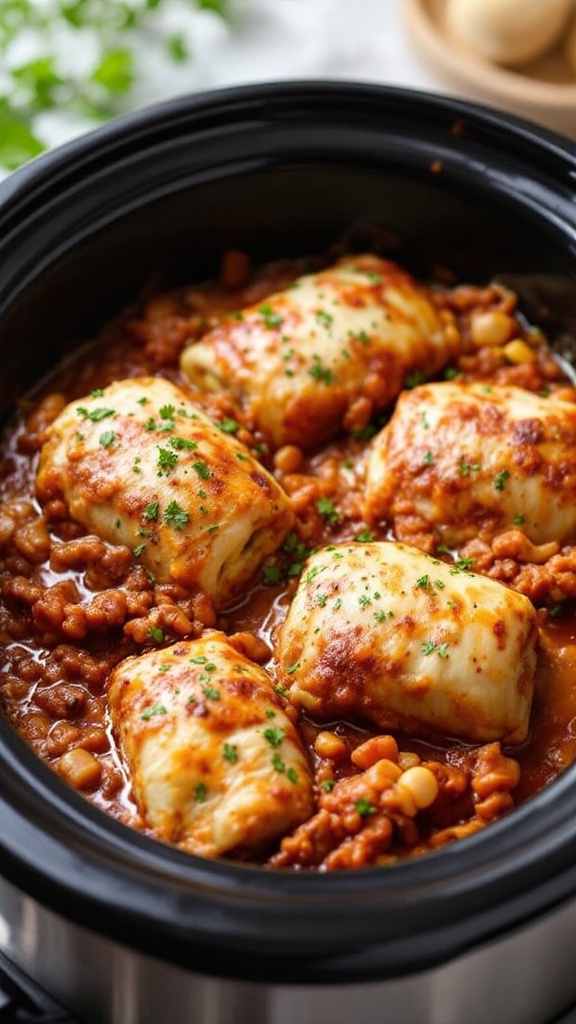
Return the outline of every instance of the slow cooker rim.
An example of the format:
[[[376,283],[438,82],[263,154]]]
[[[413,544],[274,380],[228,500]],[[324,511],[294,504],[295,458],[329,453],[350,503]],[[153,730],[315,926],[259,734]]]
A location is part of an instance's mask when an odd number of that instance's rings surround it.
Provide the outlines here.
[[[363,887],[374,914],[381,907],[374,894],[374,869],[332,878],[291,875],[273,876],[257,869],[199,862],[128,831],[85,803],[35,758],[1,722],[0,777],[4,783],[3,803],[28,838],[40,838],[55,829],[54,842],[62,854],[71,851],[57,831],[72,835],[78,851],[85,845],[84,824],[90,821],[90,867],[99,868],[102,863],[116,881],[132,855],[155,869],[164,886],[193,872],[205,890],[227,884],[221,902],[243,903],[245,895],[276,899],[279,891],[289,893],[293,917],[302,909],[294,895],[302,895],[319,912],[318,897],[348,893],[356,902]],[[173,101],[124,117],[34,162],[0,185],[0,238],[3,215],[8,222],[17,203],[40,204],[44,187],[57,187],[59,173],[78,173],[79,158],[114,161],[141,132],[155,140],[163,132],[176,131],[179,121],[218,111],[223,118],[230,117],[231,106],[246,104],[262,111],[275,99],[289,104],[297,96],[309,103],[353,95],[358,102],[370,97],[376,102],[411,102],[437,114],[444,123],[459,116],[500,138],[510,131],[518,141],[576,171],[569,142],[511,115],[502,115],[478,105],[409,90],[355,83],[315,81],[267,84],[229,89]],[[488,874],[498,859],[517,855],[523,882],[517,895],[527,895],[523,906],[516,908],[514,924],[559,902],[576,891],[576,878],[571,867],[576,840],[571,822],[576,819],[576,789],[572,771],[510,818],[491,826],[490,831],[419,862],[395,866],[395,881],[418,870],[421,891],[431,887],[438,878],[460,872],[462,881],[477,857]],[[70,907],[71,880],[58,876],[54,862],[48,868],[34,842],[18,850],[9,836],[0,836],[6,877],[55,910],[86,920],[86,912],[100,906],[103,920],[111,915],[110,896],[97,888],[91,894],[74,889],[74,905]],[[533,839],[540,852],[537,858],[518,824],[528,819],[534,806],[539,808],[541,826],[561,812],[565,834],[547,838],[545,833]],[[412,958],[410,969],[415,970],[447,954],[435,938],[436,949],[421,950]],[[149,937],[136,935],[138,925],[153,917],[149,905],[139,914],[131,911],[132,941],[145,945]],[[182,943],[183,956],[188,948],[180,922],[175,922],[174,944]],[[491,923],[486,933],[492,935],[511,925],[500,919]],[[462,931],[453,937],[453,951],[461,951],[466,941]],[[366,919],[355,921],[367,908],[361,900],[353,920],[364,928]],[[116,857],[108,864],[110,837],[114,837]],[[160,921],[166,910],[166,903],[160,899],[156,911]],[[548,877],[551,865],[559,871],[552,886]],[[486,845],[492,846],[492,859],[482,862]],[[171,126],[166,126],[164,112],[172,111]],[[361,941],[358,934],[345,940],[350,943]],[[122,874],[122,885],[129,888],[130,880]],[[239,928],[235,941],[246,941]],[[309,932],[311,922],[304,920],[303,927]],[[535,877],[535,859],[540,865]]]

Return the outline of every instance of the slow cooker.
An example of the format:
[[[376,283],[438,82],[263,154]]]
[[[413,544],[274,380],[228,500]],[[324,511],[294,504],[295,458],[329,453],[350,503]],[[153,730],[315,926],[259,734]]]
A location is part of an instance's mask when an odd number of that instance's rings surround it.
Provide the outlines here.
[[[192,857],[128,830],[71,792],[0,720],[0,1020],[118,1024],[313,1024],[425,1024],[548,1024],[576,1003],[576,766],[545,790],[490,828],[447,849],[387,868],[328,874],[285,873]],[[258,258],[318,252],[336,240],[384,230],[397,257],[422,274],[442,264],[464,280],[512,280],[528,312],[536,309],[559,338],[576,324],[576,155],[573,144],[519,120],[454,99],[352,83],[297,82],[260,85],[183,98],[118,120],[34,162],[0,185],[0,286],[3,413],[73,346],[81,344],[135,296],[150,274],[160,268],[174,281],[200,279],[213,271],[224,247],[245,247]]]

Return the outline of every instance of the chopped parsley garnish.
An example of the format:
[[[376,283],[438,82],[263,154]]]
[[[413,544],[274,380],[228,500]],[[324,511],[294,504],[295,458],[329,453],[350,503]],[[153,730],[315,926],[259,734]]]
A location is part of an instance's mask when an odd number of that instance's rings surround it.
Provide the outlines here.
[[[377,808],[373,805],[367,797],[364,797],[355,802],[355,809],[361,817],[366,817],[374,814],[377,812]]]
[[[231,418],[226,418],[216,425],[225,433],[232,434],[236,434],[240,428],[240,424],[235,420]]]
[[[300,666],[300,661],[295,662],[288,665],[284,666],[284,670],[288,675],[292,675],[297,671]]]
[[[204,480],[209,479],[211,475],[210,471],[208,467],[203,461],[197,461],[192,464],[192,467],[199,477]]]
[[[178,436],[174,436],[169,439],[169,443],[171,447],[177,450],[185,450],[183,449],[192,450],[198,447],[198,442]]]
[[[147,708],[142,712],[141,717],[142,719],[147,720],[153,717],[161,715],[165,715],[167,711],[166,707],[162,704],[159,703]]]
[[[271,329],[279,327],[283,324],[284,320],[283,316],[278,312],[274,310],[272,306],[266,304],[261,306],[258,311],[262,318],[266,327]]]
[[[475,463],[471,464],[462,459],[459,463],[459,468],[461,475],[466,477],[470,475],[471,472],[475,472],[479,471],[481,467],[479,463]]]
[[[270,726],[263,730],[263,735],[264,737],[270,745],[275,747],[280,745],[286,734],[284,729]]]
[[[226,760],[231,763],[236,763],[238,759],[238,754],[236,746],[228,743],[229,742],[224,742],[222,750],[223,750],[223,755]]]
[[[182,508],[176,500],[172,500],[167,506],[163,514],[163,521],[168,524],[178,531],[182,530],[189,521],[190,517],[188,512]]]
[[[316,312],[315,316],[317,322],[327,329],[331,328],[333,321],[333,316],[324,310],[321,309]]]
[[[514,516],[513,521],[513,525],[522,525],[525,521],[525,516],[523,513],[519,513]]]
[[[335,525],[338,521],[338,512],[332,500],[326,497],[319,497],[316,502],[316,509],[323,519],[331,525]]]
[[[506,481],[510,475],[509,471],[505,469],[496,474],[494,481],[494,486],[497,491],[503,491],[504,487]]]
[[[162,419],[169,419],[173,420],[175,416],[176,412],[175,408],[171,403],[160,408],[159,414]]]
[[[375,541],[375,537],[370,530],[364,530],[355,535],[354,540],[360,543],[367,543]]]
[[[408,389],[412,389],[417,387],[425,382],[426,378],[421,370],[417,370],[413,372],[408,374],[407,374],[404,380],[404,387]]]
[[[308,370],[309,375],[314,379],[322,382],[328,385],[334,382],[335,378],[331,370],[328,368],[322,366],[319,355],[313,355],[312,358],[313,361]]]
[[[206,698],[216,701],[220,700],[220,692],[212,686],[205,686],[203,689],[203,693]]]
[[[432,451],[428,450],[424,455],[422,460],[425,465],[432,465],[434,462],[434,456]]]
[[[133,549],[133,553],[135,557],[139,557],[144,551],[147,545],[143,542],[139,544]]]
[[[80,406],[76,410],[81,417],[95,423],[114,415],[116,410],[103,407],[98,408],[93,410],[89,410],[84,407]]]
[[[147,635],[153,640],[158,643],[162,643],[165,638],[164,631],[159,627],[151,626],[148,630]]]
[[[100,445],[106,448],[110,448],[113,444],[116,437],[114,431],[106,431],[100,435],[99,440]]]
[[[143,514],[143,518],[149,521],[157,521],[159,512],[159,501],[154,501],[149,504],[145,507]]]
[[[280,580],[281,576],[280,568],[275,565],[265,565],[262,566],[262,578],[264,583],[269,586],[277,584]]]
[[[200,803],[205,801],[207,796],[207,788],[206,784],[202,781],[197,784],[195,788],[194,797],[195,801]]]
[[[90,393],[90,397],[94,398],[98,398],[103,397],[104,393],[103,389],[99,388],[94,388]]]
[[[334,787],[335,783],[334,779],[326,779],[321,782],[321,788],[326,792],[331,792]]]
[[[356,440],[369,440],[374,437],[378,430],[377,426],[373,424],[368,424],[362,427],[354,427],[351,431],[351,436]]]
[[[178,456],[176,453],[165,448],[159,447],[158,450],[158,466],[161,474],[163,471],[166,475],[174,468],[178,461]]]

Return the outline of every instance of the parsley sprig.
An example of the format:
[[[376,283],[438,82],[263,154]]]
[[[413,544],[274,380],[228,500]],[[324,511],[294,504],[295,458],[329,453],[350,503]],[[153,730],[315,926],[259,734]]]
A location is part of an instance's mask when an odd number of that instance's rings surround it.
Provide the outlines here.
[[[86,129],[135,107],[134,90],[146,69],[139,66],[138,50],[141,43],[146,52],[153,51],[171,63],[185,63],[190,56],[188,35],[181,29],[175,30],[163,15],[171,0],[43,0],[0,0],[0,166],[9,172],[46,149],[45,115],[64,110],[67,117]],[[191,9],[209,11],[227,18],[232,0],[187,0]],[[82,61],[69,59],[71,54],[83,53]]]

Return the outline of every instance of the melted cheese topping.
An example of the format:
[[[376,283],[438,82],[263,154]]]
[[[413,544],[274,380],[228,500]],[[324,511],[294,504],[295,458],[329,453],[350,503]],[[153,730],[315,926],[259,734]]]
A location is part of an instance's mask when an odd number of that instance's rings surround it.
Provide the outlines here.
[[[297,279],[289,288],[267,298],[266,302],[230,317],[184,351],[181,362],[182,370],[199,389],[217,391],[228,389],[245,404],[252,419],[274,447],[290,442],[308,448],[337,434],[345,424],[346,414],[360,397],[368,401],[373,411],[388,405],[401,390],[406,374],[417,369],[430,376],[447,363],[457,350],[458,336],[453,324],[449,330],[421,289],[409,274],[395,264],[372,255],[343,258],[327,270]]]
[[[297,592],[279,634],[278,657],[291,702],[322,718],[360,716],[387,728],[402,728],[425,735],[431,731],[479,743],[498,739],[518,743],[526,739],[536,670],[537,617],[530,600],[495,581],[463,571],[404,545],[383,542],[336,546],[322,550],[307,560]]]
[[[129,379],[112,384],[102,392],[69,404],[48,429],[35,484],[41,502],[63,495],[72,518],[108,542],[128,545],[159,582],[174,581],[186,587],[202,588],[220,608],[240,592],[266,556],[277,549],[292,525],[293,515],[287,496],[269,473],[255,460],[243,445],[224,433],[189,398],[184,391],[166,380],[151,377]]]
[[[365,514],[369,522],[384,520],[398,525],[405,518],[418,516],[433,529],[436,538],[450,546],[457,546],[478,535],[486,537],[517,524],[534,544],[575,541],[576,531],[576,405],[550,397],[545,398],[515,387],[454,382],[425,385],[402,395],[387,426],[373,440],[367,466],[365,498]]]
[[[224,634],[212,632],[197,640],[178,643],[168,648],[124,660],[111,674],[109,698],[112,721],[126,759],[141,814],[160,839],[171,842],[192,853],[213,857],[238,848],[254,852],[264,847],[267,842],[306,819],[312,811],[312,783],[306,757],[294,726],[284,712],[267,673],[237,651]]]

